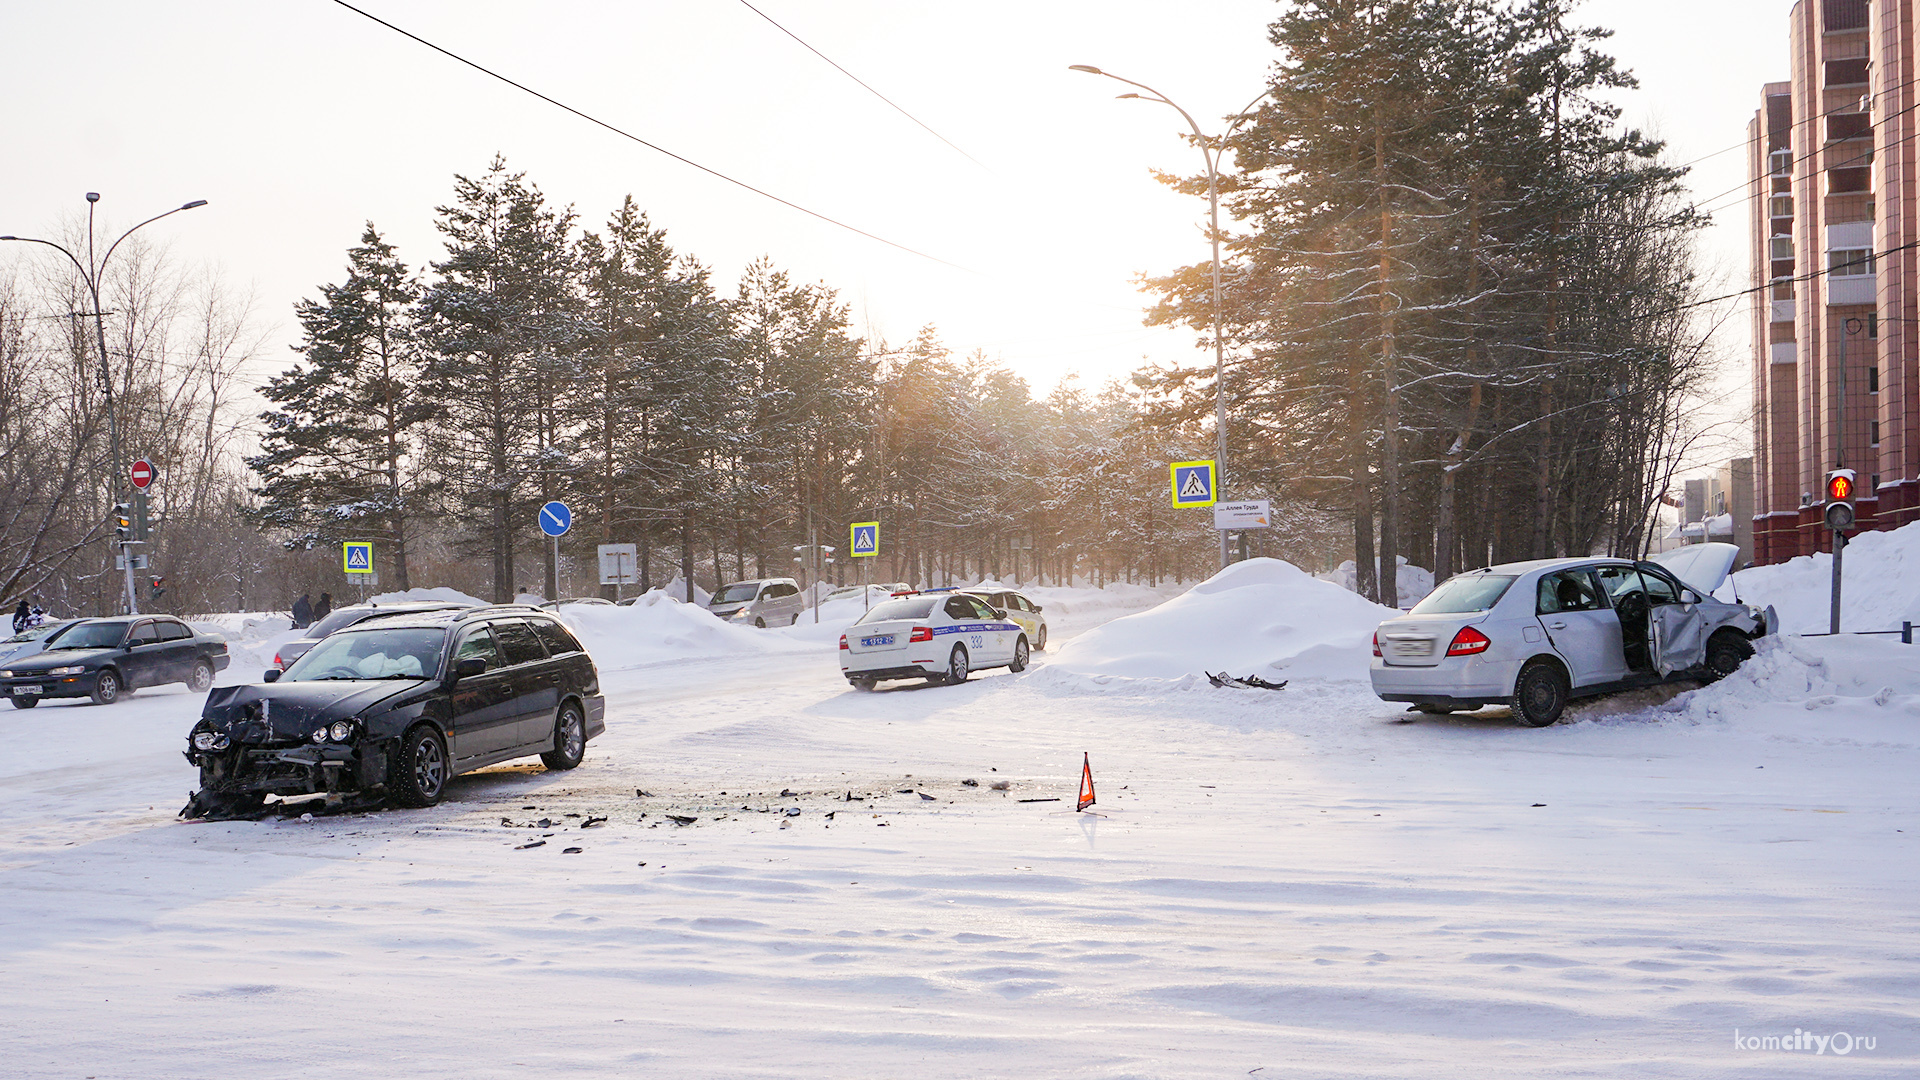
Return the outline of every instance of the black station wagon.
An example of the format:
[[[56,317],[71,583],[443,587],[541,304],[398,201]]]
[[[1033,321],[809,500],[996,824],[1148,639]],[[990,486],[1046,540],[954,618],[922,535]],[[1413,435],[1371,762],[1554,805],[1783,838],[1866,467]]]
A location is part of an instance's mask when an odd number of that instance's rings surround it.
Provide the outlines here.
[[[321,795],[327,808],[374,806],[384,802],[423,808],[439,801],[451,776],[536,753],[550,770],[572,769],[581,762],[587,741],[605,731],[604,708],[596,667],[572,634],[554,617],[528,606],[508,605],[375,619],[343,630],[320,641],[284,671],[269,669],[263,684],[216,689],[188,737],[187,758],[200,769],[200,786],[181,813],[185,817],[251,817],[265,812],[267,796],[302,805]]]

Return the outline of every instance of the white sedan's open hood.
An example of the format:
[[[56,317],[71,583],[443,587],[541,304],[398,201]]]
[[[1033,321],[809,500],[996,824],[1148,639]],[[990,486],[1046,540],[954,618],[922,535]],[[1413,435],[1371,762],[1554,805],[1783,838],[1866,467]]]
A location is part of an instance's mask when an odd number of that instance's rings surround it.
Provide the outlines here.
[[[1685,546],[1653,556],[1649,560],[1668,569],[1683,582],[1705,596],[1713,594],[1725,581],[1739,555],[1738,545],[1726,543],[1707,543]]]

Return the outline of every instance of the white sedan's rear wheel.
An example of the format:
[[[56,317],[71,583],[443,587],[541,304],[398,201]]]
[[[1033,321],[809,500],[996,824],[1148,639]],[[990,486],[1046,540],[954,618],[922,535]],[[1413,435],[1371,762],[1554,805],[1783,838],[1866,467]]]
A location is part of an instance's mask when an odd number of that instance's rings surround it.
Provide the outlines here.
[[[970,669],[968,653],[964,646],[956,645],[951,653],[944,681],[949,685],[955,685],[966,682],[970,674]]]

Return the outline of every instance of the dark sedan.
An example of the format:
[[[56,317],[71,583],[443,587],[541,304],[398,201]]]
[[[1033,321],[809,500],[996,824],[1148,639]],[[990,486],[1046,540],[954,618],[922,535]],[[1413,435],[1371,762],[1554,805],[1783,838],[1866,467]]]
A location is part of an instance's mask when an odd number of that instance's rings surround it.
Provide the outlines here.
[[[268,795],[301,804],[321,795],[327,808],[376,806],[386,801],[419,808],[438,802],[451,776],[508,760],[537,754],[550,770],[572,769],[581,762],[587,741],[603,733],[605,705],[592,659],[565,627],[550,615],[530,607],[510,605],[375,619],[327,636],[283,672],[271,668],[260,685],[221,688],[210,695],[201,719],[189,734],[186,757],[200,769],[200,788],[181,812],[184,817],[248,817],[263,813]]]
[[[45,698],[91,697],[98,704],[112,704],[129,690],[180,682],[198,693],[210,689],[215,673],[231,663],[224,640],[198,633],[180,620],[165,616],[125,616],[85,620],[71,625],[50,640],[43,651],[0,669],[0,688],[16,708],[32,708]]]

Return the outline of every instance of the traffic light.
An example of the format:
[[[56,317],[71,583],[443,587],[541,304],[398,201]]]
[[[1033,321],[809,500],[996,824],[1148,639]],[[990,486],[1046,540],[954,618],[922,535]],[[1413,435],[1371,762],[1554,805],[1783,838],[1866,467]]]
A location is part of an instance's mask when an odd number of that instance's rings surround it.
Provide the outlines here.
[[[1855,510],[1853,504],[1855,484],[1855,472],[1849,469],[1837,469],[1828,473],[1825,486],[1826,500],[1824,515],[1827,526],[1836,532],[1842,532],[1852,527],[1855,521]]]
[[[154,600],[158,600],[165,594],[166,589],[164,584],[165,580],[163,576],[154,576],[150,578],[150,597]]]
[[[128,504],[122,503],[115,503],[113,509],[116,537],[123,542],[134,539],[133,524]]]

